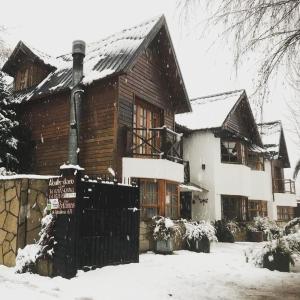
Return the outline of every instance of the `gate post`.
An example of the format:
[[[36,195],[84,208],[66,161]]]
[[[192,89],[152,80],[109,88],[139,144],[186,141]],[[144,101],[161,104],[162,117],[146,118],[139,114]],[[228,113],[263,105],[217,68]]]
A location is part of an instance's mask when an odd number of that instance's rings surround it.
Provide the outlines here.
[[[59,178],[55,178],[49,182],[49,200],[51,207],[51,212],[54,216],[54,224],[53,233],[56,244],[54,245],[53,266],[53,276],[61,276],[67,278],[75,277],[77,271],[76,258],[77,232],[76,204],[78,197],[78,188],[81,177],[81,172],[83,169],[76,166],[68,165],[63,165],[61,168],[61,175]]]

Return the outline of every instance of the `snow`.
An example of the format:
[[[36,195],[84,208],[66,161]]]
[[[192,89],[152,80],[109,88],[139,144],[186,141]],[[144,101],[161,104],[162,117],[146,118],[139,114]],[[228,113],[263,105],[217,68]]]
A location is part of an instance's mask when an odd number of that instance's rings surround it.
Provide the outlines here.
[[[45,175],[27,174],[15,174],[17,175],[0,176],[0,180],[6,180],[23,179],[45,179],[56,178],[59,176],[49,175]]]
[[[261,124],[257,124],[261,135],[262,141],[265,147],[268,151],[268,152],[273,153],[277,156],[273,157],[276,159],[278,157],[280,144],[280,140],[282,128],[282,126],[280,121],[275,121],[273,122]]]
[[[176,251],[174,255],[156,255],[150,252],[140,255],[140,263],[115,266],[109,266],[84,273],[79,271],[77,277],[68,280],[57,277],[53,279],[32,274],[15,274],[12,268],[0,266],[0,288],[1,294],[12,300],[17,299],[82,299],[107,299],[111,300],[118,299],[136,299],[151,300],[158,299],[162,300],[167,299],[185,300],[190,299],[235,299],[239,300],[248,299],[299,299],[300,289],[300,264],[293,268],[291,273],[284,273],[258,268],[246,263],[243,251],[255,243],[245,243],[232,244],[220,243],[213,245],[210,254],[181,251]]]
[[[131,28],[126,29],[93,43],[86,44],[86,54],[83,65],[84,77],[82,83],[89,86],[93,81],[105,78],[110,75],[123,71],[124,67],[130,62],[134,54],[139,48],[155,25],[162,16],[159,16],[146,21]],[[22,93],[16,94],[14,101],[18,103],[29,100],[36,95],[41,95],[48,92],[52,93],[59,90],[67,89],[72,87],[72,57],[71,53],[59,56],[54,58],[32,47],[27,46],[31,51],[46,63],[56,67],[56,70],[49,74],[34,90]]]
[[[73,169],[81,171],[82,170],[86,170],[78,165],[68,164],[64,164],[60,166],[61,171],[62,170],[67,169]]]
[[[114,73],[114,69],[106,69],[102,71],[93,70],[86,75],[82,81],[83,84],[85,85],[89,85],[93,82],[97,80],[101,79],[110,75]]]
[[[239,90],[237,91],[229,92],[221,94],[198,98],[191,100],[192,112],[188,113],[178,114],[175,117],[176,123],[187,128],[191,130],[197,130],[214,128],[218,128],[222,126],[226,118],[233,108],[236,103],[244,92],[244,90]]]

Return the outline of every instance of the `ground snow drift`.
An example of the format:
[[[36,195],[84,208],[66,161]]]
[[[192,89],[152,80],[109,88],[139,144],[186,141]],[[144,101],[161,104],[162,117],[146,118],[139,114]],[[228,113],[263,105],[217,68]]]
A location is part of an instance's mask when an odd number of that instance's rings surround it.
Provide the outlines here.
[[[212,246],[212,253],[208,254],[185,251],[179,251],[172,255],[166,256],[149,253],[140,255],[140,263],[117,266],[110,266],[85,273],[80,271],[77,277],[69,280],[58,277],[52,279],[31,274],[15,274],[12,268],[0,266],[0,288],[1,296],[5,295],[9,299],[117,299],[152,299],[251,299],[299,299],[300,291],[300,267],[299,262],[291,273],[283,273],[257,268],[250,264],[245,263],[244,250],[254,243],[237,243],[233,244],[219,243]]]

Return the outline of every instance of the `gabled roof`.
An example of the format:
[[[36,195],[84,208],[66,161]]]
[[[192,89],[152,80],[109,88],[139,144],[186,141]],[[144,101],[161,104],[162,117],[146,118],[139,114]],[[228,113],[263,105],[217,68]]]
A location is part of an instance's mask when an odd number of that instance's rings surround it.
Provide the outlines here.
[[[192,112],[176,115],[176,122],[180,127],[189,131],[212,130],[218,129],[229,132],[234,136],[237,136],[257,145],[262,148],[262,143],[250,105],[245,90],[237,90],[198,98],[191,100]],[[243,113],[241,116],[241,110]]]
[[[284,163],[284,168],[289,168],[290,166],[289,158],[285,139],[282,125],[281,121],[278,120],[276,121],[269,122],[258,124],[258,128],[263,142],[264,148],[270,153],[272,158],[275,159],[282,159]]]
[[[181,126],[183,126],[191,130],[203,130],[207,129],[220,128],[223,124],[237,102],[242,96],[245,92],[245,90],[237,90],[233,91],[201,97],[190,100],[192,108],[192,112],[188,113],[178,114],[176,116],[176,123]]]
[[[138,56],[145,50],[161,30],[164,29],[169,40],[170,46],[170,52],[173,56],[173,61],[177,68],[176,72],[177,74],[176,79],[181,87],[181,101],[185,103],[183,111],[190,111],[191,109],[187,94],[170,37],[167,26],[166,21],[164,16],[158,16],[131,28],[126,29],[118,33],[109,36],[97,42],[87,44],[86,55],[84,62],[84,75],[83,84],[88,85],[95,81],[128,72],[134,65]],[[53,61],[48,59],[47,62],[51,61],[51,66],[56,69],[34,89],[30,91],[25,91],[17,94],[18,103],[24,101],[43,96],[43,95],[70,89],[72,82],[72,54],[67,54],[58,57]],[[11,61],[13,61],[14,54],[13,52],[12,56],[4,66],[3,71],[7,71]],[[35,55],[39,56],[38,51],[34,51]],[[15,53],[20,43],[24,42],[20,42],[14,51]],[[39,58],[43,60],[45,56]]]
[[[25,56],[33,61],[38,61],[46,66],[51,70],[55,70],[59,64],[59,60],[41,51],[40,51],[33,47],[26,44],[22,41],[19,41],[14,50],[8,59],[5,63],[2,68],[2,71],[6,72],[10,76],[14,77],[19,63],[18,59],[20,55],[24,55]]]

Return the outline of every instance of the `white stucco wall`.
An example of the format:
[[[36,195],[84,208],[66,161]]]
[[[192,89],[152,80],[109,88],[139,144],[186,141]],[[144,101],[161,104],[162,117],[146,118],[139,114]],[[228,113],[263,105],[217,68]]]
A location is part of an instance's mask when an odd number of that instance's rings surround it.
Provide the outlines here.
[[[196,200],[192,207],[192,219],[197,220],[203,219],[212,220],[221,219],[221,195],[231,195],[244,196],[252,200],[261,200],[268,201],[268,215],[273,219],[277,219],[277,205],[296,206],[296,199],[295,195],[283,194],[274,195],[274,200],[273,202],[272,184],[271,163],[267,159],[265,162],[265,171],[260,171],[252,170],[248,167],[244,165],[232,164],[225,164],[221,162],[220,139],[215,137],[211,131],[206,132],[194,132],[189,137],[184,139],[184,159],[190,161],[191,182],[207,189],[208,193],[193,193],[193,197],[197,198],[202,197],[203,199],[208,198],[208,204],[203,204]],[[205,170],[202,169],[202,164],[205,164]]]
[[[182,183],[184,180],[184,167],[182,164],[173,162],[165,159],[156,159],[134,158],[130,158],[124,157],[122,160],[122,168],[123,172],[122,177],[124,182],[128,182],[128,178],[141,178],[162,179]]]
[[[215,138],[211,132],[207,131],[208,132],[194,132],[188,137],[184,139],[184,148],[183,146],[184,160],[190,161],[190,176],[191,182],[201,186],[209,191],[200,197],[209,199],[207,204],[199,204],[199,201],[195,201],[195,204],[192,204],[192,219],[197,220],[203,219],[211,220],[216,218],[216,209],[217,211],[215,200],[215,164],[220,158],[220,154],[218,151],[218,146],[219,140]],[[205,165],[205,169],[202,169],[202,165]],[[194,192],[193,196],[197,194]]]

